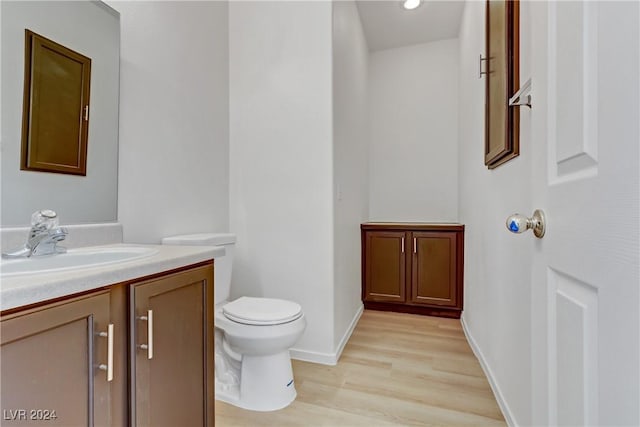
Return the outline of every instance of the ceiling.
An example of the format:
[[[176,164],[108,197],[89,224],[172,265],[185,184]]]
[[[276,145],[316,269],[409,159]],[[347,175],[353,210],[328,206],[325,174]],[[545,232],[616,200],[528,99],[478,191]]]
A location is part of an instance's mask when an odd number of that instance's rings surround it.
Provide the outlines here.
[[[356,2],[367,41],[369,50],[373,51],[452,38],[457,38],[464,5],[464,0],[435,1],[424,0],[420,7],[414,10],[404,10],[399,0],[358,0]]]

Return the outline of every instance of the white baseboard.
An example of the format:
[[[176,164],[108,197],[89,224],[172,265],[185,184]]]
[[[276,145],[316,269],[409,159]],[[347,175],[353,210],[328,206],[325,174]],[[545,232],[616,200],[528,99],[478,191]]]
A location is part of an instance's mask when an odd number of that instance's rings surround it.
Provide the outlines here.
[[[334,366],[338,363],[334,353],[323,353],[306,350],[292,348],[290,351],[290,355],[292,359],[321,364],[326,365]]]
[[[469,344],[474,354],[478,360],[487,378],[494,395],[508,426],[513,427],[517,426],[513,414],[508,405],[491,369],[486,360],[480,348],[467,327],[464,314],[463,312],[461,319],[462,328]]]
[[[341,355],[357,324],[364,310],[364,305],[361,303],[351,322],[349,326],[345,332],[336,350],[336,356],[335,363],[336,365]]]
[[[323,353],[294,348],[290,349],[290,355],[292,359],[333,366],[336,365],[342,353],[345,346],[352,334],[364,310],[364,306],[361,304],[354,316],[349,326],[336,349],[334,353]]]

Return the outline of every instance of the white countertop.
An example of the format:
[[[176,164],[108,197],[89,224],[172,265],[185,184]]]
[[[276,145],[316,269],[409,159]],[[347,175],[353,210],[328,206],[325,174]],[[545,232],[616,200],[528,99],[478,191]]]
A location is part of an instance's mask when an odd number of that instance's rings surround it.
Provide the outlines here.
[[[111,248],[124,247],[143,247],[157,250],[156,254],[140,259],[132,260],[95,267],[49,273],[30,274],[8,277],[0,279],[0,310],[6,310],[103,287],[190,265],[224,256],[225,252],[224,246],[193,246],[112,244],[95,247]]]

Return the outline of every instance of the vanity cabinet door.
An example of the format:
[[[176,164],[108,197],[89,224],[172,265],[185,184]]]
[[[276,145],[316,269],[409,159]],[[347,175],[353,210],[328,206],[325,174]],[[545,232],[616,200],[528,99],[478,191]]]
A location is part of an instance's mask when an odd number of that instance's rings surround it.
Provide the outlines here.
[[[97,293],[4,316],[0,324],[0,357],[2,425],[12,426],[35,425],[60,426],[111,426],[110,414],[112,401],[111,384],[107,379],[107,372],[99,368],[108,363],[108,339],[99,333],[109,331],[110,315],[110,295],[107,290]]]
[[[456,233],[448,232],[412,232],[413,246],[411,280],[411,303],[456,307],[457,302],[456,253]]]
[[[135,426],[214,426],[213,407],[214,403],[213,314],[213,265],[205,266],[132,285],[130,289],[131,361],[131,424]]]
[[[406,298],[406,245],[407,241],[405,232],[391,231],[371,231],[364,233],[364,251],[363,255],[364,261],[363,275],[364,279],[363,300],[377,302],[404,302]]]

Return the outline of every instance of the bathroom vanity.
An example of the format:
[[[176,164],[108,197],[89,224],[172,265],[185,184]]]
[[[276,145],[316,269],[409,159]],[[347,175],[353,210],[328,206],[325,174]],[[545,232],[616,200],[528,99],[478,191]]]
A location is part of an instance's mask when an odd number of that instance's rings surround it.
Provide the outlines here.
[[[362,249],[362,297],[365,308],[379,310],[396,311],[437,316],[459,318],[463,307],[463,269],[464,247],[464,224],[406,223],[363,223],[361,227]]]
[[[23,425],[42,422],[52,426],[87,425],[137,426],[166,425],[214,426],[213,292],[213,258],[224,255],[224,248],[205,247],[153,246],[155,253],[145,258],[106,266],[41,274],[2,277],[1,358],[3,425]]]

